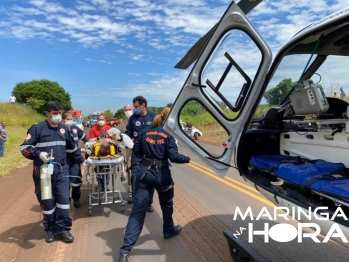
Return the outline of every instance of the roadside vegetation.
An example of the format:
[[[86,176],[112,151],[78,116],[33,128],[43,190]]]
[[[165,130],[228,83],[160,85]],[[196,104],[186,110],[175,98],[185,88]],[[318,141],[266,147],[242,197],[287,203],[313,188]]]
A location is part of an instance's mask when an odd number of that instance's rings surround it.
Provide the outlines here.
[[[189,101],[183,108],[180,115],[181,121],[190,123],[196,128],[200,130],[203,134],[203,136],[199,138],[201,140],[218,143],[220,143],[228,138],[228,134],[225,130],[216,120],[199,102],[195,101]],[[238,116],[239,112],[233,112],[225,107],[226,106],[221,105],[220,108],[222,113],[228,118],[233,120]],[[267,105],[261,105],[257,108],[254,118],[260,118],[262,108],[266,112],[273,106]]]
[[[6,103],[0,103],[0,121],[6,121],[7,124],[6,129],[8,136],[8,140],[5,144],[4,157],[0,159],[0,177],[4,176],[9,171],[14,168],[20,168],[26,165],[31,162],[23,157],[20,152],[20,146],[23,142],[26,136],[28,130],[32,124],[45,120],[44,116],[37,113],[28,106],[25,106],[19,103],[12,104]]]

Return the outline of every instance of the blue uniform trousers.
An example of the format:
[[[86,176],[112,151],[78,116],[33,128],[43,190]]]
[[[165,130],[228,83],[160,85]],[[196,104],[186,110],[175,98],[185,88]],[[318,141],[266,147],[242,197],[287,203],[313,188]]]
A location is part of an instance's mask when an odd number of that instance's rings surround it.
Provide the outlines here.
[[[154,192],[154,187],[158,192],[160,205],[162,210],[163,220],[163,233],[166,234],[170,233],[175,229],[172,217],[173,211],[173,200],[174,192],[173,187],[165,192],[161,192],[161,187],[169,186],[173,184],[170,170],[168,168],[159,172],[149,170],[146,175],[142,180],[142,183],[150,187],[146,188],[139,187],[136,182],[144,174],[146,167],[142,165],[132,170],[133,200],[133,205],[126,229],[123,246],[120,250],[120,254],[124,254],[130,252],[139,237],[143,227],[147,209],[149,202],[153,197],[150,192]]]
[[[44,217],[43,220],[43,224],[45,228],[45,231],[52,233],[58,233],[60,234],[70,232],[72,224],[72,219],[70,215],[70,194],[69,169],[68,165],[64,164],[61,166],[57,164],[54,164],[54,173],[52,176],[52,199],[46,200],[41,200],[40,179],[40,166],[34,166],[33,178],[35,185],[35,192],[43,212]]]
[[[79,162],[70,162],[68,163],[69,167],[69,176],[70,184],[72,187],[72,199],[75,200],[79,200],[81,195],[80,188],[82,184],[82,180],[81,165]]]

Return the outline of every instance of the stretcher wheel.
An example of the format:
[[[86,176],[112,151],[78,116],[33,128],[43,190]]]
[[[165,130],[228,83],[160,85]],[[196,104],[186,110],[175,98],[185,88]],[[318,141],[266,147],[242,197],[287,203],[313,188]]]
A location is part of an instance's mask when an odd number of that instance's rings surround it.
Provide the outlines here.
[[[124,204],[122,204],[121,207],[121,213],[124,213]]]
[[[92,209],[90,207],[88,210],[88,215],[91,216],[92,216]]]

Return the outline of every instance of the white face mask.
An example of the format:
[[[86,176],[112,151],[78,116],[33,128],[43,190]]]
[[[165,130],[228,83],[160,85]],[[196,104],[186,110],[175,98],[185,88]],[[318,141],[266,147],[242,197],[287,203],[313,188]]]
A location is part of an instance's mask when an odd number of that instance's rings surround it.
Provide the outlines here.
[[[98,121],[98,125],[100,126],[104,126],[105,122],[106,121]]]
[[[53,115],[51,118],[52,123],[58,124],[59,123],[62,121],[62,116],[60,115]]]
[[[64,124],[69,127],[72,126],[73,122],[72,120],[67,120],[67,122],[66,120]]]
[[[125,112],[126,117],[129,118],[133,115],[133,114],[132,110],[129,110]]]

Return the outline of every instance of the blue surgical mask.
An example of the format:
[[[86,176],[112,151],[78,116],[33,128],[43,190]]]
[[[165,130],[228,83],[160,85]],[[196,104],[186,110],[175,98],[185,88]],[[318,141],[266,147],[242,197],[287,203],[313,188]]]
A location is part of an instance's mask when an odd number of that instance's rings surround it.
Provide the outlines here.
[[[134,110],[134,114],[139,115],[143,114],[142,113],[142,110],[139,108],[135,108]]]

